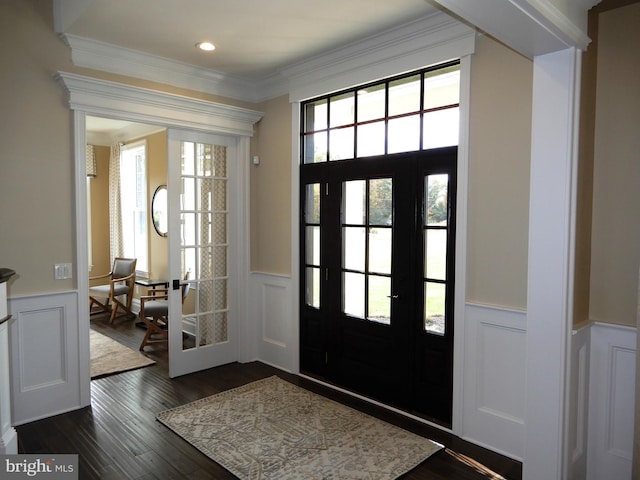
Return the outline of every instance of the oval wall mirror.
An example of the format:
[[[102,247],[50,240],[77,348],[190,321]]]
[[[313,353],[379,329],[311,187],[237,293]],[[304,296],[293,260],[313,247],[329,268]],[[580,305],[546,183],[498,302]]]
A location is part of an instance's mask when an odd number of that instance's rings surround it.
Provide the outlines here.
[[[160,185],[155,191],[152,200],[152,219],[155,230],[160,236],[167,237],[168,231],[168,204],[167,189],[166,185]]]

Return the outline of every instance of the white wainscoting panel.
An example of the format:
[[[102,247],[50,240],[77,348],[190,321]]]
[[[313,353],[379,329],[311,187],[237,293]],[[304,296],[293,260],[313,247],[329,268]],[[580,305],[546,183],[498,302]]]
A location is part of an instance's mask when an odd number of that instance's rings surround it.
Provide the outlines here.
[[[473,442],[518,460],[522,459],[524,445],[525,371],[526,312],[498,307],[475,304],[467,304],[465,317],[462,437]]]
[[[291,313],[292,297],[290,277],[260,273],[251,273],[251,311],[256,322],[256,332],[258,332],[256,357],[263,362],[287,371],[294,371],[298,350],[298,326],[295,319]]]
[[[582,480],[586,478],[587,464],[588,422],[589,370],[590,348],[590,327],[587,325],[573,331],[571,342],[570,373],[568,423],[569,480]]]
[[[18,425],[57,414],[76,409],[81,407],[77,292],[64,292],[42,295],[28,296],[9,299],[9,311],[14,317],[10,330],[11,359],[12,413],[14,424]]]
[[[614,479],[630,479],[632,469],[635,387],[636,347],[636,329],[612,324],[596,323],[591,328],[591,341],[589,403],[589,422],[587,476],[587,480]]]

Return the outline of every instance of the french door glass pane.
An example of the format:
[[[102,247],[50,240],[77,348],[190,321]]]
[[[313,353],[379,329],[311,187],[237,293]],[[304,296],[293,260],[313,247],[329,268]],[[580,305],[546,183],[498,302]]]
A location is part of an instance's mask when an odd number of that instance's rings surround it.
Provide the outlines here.
[[[228,273],[227,272],[227,246],[215,246],[214,249],[214,277],[226,277]]]
[[[430,333],[441,334],[445,334],[445,285],[441,283],[429,282],[425,283],[425,301],[424,330]]]
[[[344,313],[353,316],[360,318],[364,318],[365,314],[364,310],[365,304],[365,275],[357,273],[345,272],[343,282],[344,288],[343,309]]]
[[[420,132],[420,118],[418,114],[413,116],[403,117],[390,120],[388,126],[388,153],[398,153],[419,150]]]
[[[371,275],[369,277],[369,290],[368,294],[369,298],[368,311],[368,320],[374,321],[379,323],[390,324],[391,290],[391,281],[390,277]]]
[[[180,205],[181,231],[181,254],[183,273],[190,271],[189,283],[195,298],[183,304],[183,329],[192,336],[192,341],[185,343],[185,348],[195,348],[227,341],[228,279],[227,270],[228,227],[226,161],[226,147],[192,142],[182,142],[182,153]]]
[[[364,157],[378,155],[383,155],[385,152],[385,123],[382,121],[374,123],[359,125],[357,129],[357,157]]]
[[[182,180],[182,193],[180,196],[181,210],[195,210],[195,199],[196,185],[195,187],[196,182],[195,178],[184,177]]]

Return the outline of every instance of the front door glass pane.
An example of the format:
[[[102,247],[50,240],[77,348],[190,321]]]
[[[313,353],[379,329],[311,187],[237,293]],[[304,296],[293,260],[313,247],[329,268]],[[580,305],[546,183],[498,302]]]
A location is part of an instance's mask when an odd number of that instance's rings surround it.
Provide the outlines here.
[[[360,318],[365,318],[365,313],[364,309],[365,305],[365,275],[351,272],[344,272],[343,283],[344,287],[343,310],[345,314]]]
[[[343,306],[343,313],[383,324],[390,324],[391,299],[392,241],[393,184],[391,178],[347,181],[343,183],[342,223]]]
[[[343,265],[345,269],[361,271],[364,272],[365,268],[366,245],[365,240],[366,229],[361,227],[345,227],[343,230],[343,238],[344,244],[343,249],[344,253],[343,260]]]
[[[369,236],[368,240],[369,244],[369,257],[368,270],[369,272],[378,273],[391,274],[391,265],[392,245],[391,241],[392,237],[392,232],[391,228],[385,228],[379,227],[369,229]]]
[[[374,275],[370,275],[369,280],[368,297],[369,295],[368,314],[367,319],[379,323],[390,324],[391,290],[391,278]]]
[[[366,182],[363,180],[353,181],[345,182],[344,186],[343,215],[343,221],[345,224],[356,225],[365,225],[366,194]]]

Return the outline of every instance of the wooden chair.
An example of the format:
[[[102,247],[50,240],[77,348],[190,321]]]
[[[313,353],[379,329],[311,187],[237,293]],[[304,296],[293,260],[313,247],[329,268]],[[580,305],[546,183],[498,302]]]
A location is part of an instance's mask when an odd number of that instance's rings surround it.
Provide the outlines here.
[[[140,307],[139,318],[145,325],[147,330],[139,348],[140,350],[144,350],[144,346],[158,344],[168,344],[168,313],[169,305],[167,288],[148,289],[148,295],[140,296]],[[187,281],[189,273],[188,272],[182,285],[182,303],[184,304],[190,289],[190,285]]]
[[[112,271],[107,274],[94,277],[90,277],[90,280],[109,278],[109,284],[90,287],[89,292],[89,306],[90,312],[95,304],[103,311],[111,313],[109,323],[113,323],[117,313],[118,309],[124,310],[124,315],[134,315],[131,311],[131,307],[134,291],[137,258],[123,258],[119,257],[114,259]]]

